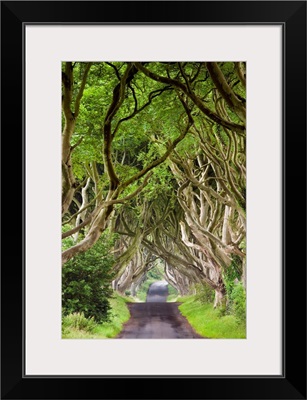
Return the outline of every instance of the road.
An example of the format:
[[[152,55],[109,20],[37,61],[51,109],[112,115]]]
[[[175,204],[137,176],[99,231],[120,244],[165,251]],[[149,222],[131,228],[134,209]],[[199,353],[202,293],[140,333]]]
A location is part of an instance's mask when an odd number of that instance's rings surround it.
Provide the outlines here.
[[[185,318],[180,313],[178,309],[179,303],[167,303],[166,300],[168,293],[167,283],[163,281],[152,283],[149,289],[145,303],[129,303],[128,306],[131,314],[131,318],[124,326],[124,328],[117,338],[128,339],[181,339],[202,338],[193,329]]]

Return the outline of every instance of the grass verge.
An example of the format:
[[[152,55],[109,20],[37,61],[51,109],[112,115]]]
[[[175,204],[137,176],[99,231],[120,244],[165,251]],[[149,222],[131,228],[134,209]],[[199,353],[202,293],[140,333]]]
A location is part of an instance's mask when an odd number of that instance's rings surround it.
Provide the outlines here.
[[[130,317],[130,313],[126,303],[134,301],[133,299],[119,295],[118,293],[114,293],[114,297],[110,300],[111,310],[110,314],[111,316],[110,321],[100,324],[88,324],[83,327],[76,327],[69,323],[68,317],[63,317],[62,328],[62,339],[97,339],[114,338],[122,329],[123,325]]]
[[[246,338],[246,328],[244,323],[240,323],[235,316],[231,315],[220,316],[219,310],[213,308],[212,304],[203,304],[196,300],[195,301],[195,296],[179,297],[177,301],[182,303],[179,307],[180,312],[185,316],[196,332],[205,337],[211,338],[232,339],[241,339]]]

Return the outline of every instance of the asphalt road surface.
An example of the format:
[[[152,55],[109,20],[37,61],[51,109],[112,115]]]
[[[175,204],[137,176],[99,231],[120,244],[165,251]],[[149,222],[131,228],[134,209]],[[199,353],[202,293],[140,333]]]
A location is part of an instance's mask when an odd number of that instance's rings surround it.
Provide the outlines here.
[[[186,319],[180,313],[178,309],[179,303],[167,303],[166,300],[168,293],[167,283],[164,281],[152,283],[148,291],[147,298],[145,303],[129,303],[128,306],[131,314],[131,318],[124,326],[124,328],[117,338],[130,339],[176,339],[203,338],[196,333]]]

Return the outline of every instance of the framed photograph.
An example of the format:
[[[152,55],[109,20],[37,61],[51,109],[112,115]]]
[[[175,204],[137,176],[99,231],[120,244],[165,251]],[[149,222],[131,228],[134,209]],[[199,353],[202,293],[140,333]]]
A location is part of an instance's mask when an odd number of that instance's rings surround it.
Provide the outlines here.
[[[2,360],[1,397],[7,399],[306,399],[306,261],[305,257],[306,161],[306,1],[147,1],[47,1],[1,1],[2,50],[2,222],[3,226],[2,297]],[[21,228],[22,242],[17,242]]]

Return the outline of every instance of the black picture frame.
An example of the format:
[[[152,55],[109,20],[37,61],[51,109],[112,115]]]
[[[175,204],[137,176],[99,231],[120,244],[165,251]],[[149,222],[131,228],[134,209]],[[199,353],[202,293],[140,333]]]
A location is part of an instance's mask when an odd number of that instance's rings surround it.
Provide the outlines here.
[[[1,112],[2,174],[2,246],[1,371],[1,398],[6,399],[174,399],[306,399],[306,259],[305,255],[306,183],[306,1],[141,1],[137,2],[121,1],[1,1],[2,101]],[[116,24],[282,24],[284,34],[284,68],[283,185],[283,310],[284,321],[283,342],[283,372],[281,376],[150,376],[121,376],[108,377],[50,376],[28,377],[23,375],[24,355],[24,231],[25,176],[24,171],[24,86],[23,71],[24,55],[23,30],[26,23],[55,24]],[[12,165],[17,169],[13,176],[11,170]],[[16,247],[21,251],[17,258]]]

